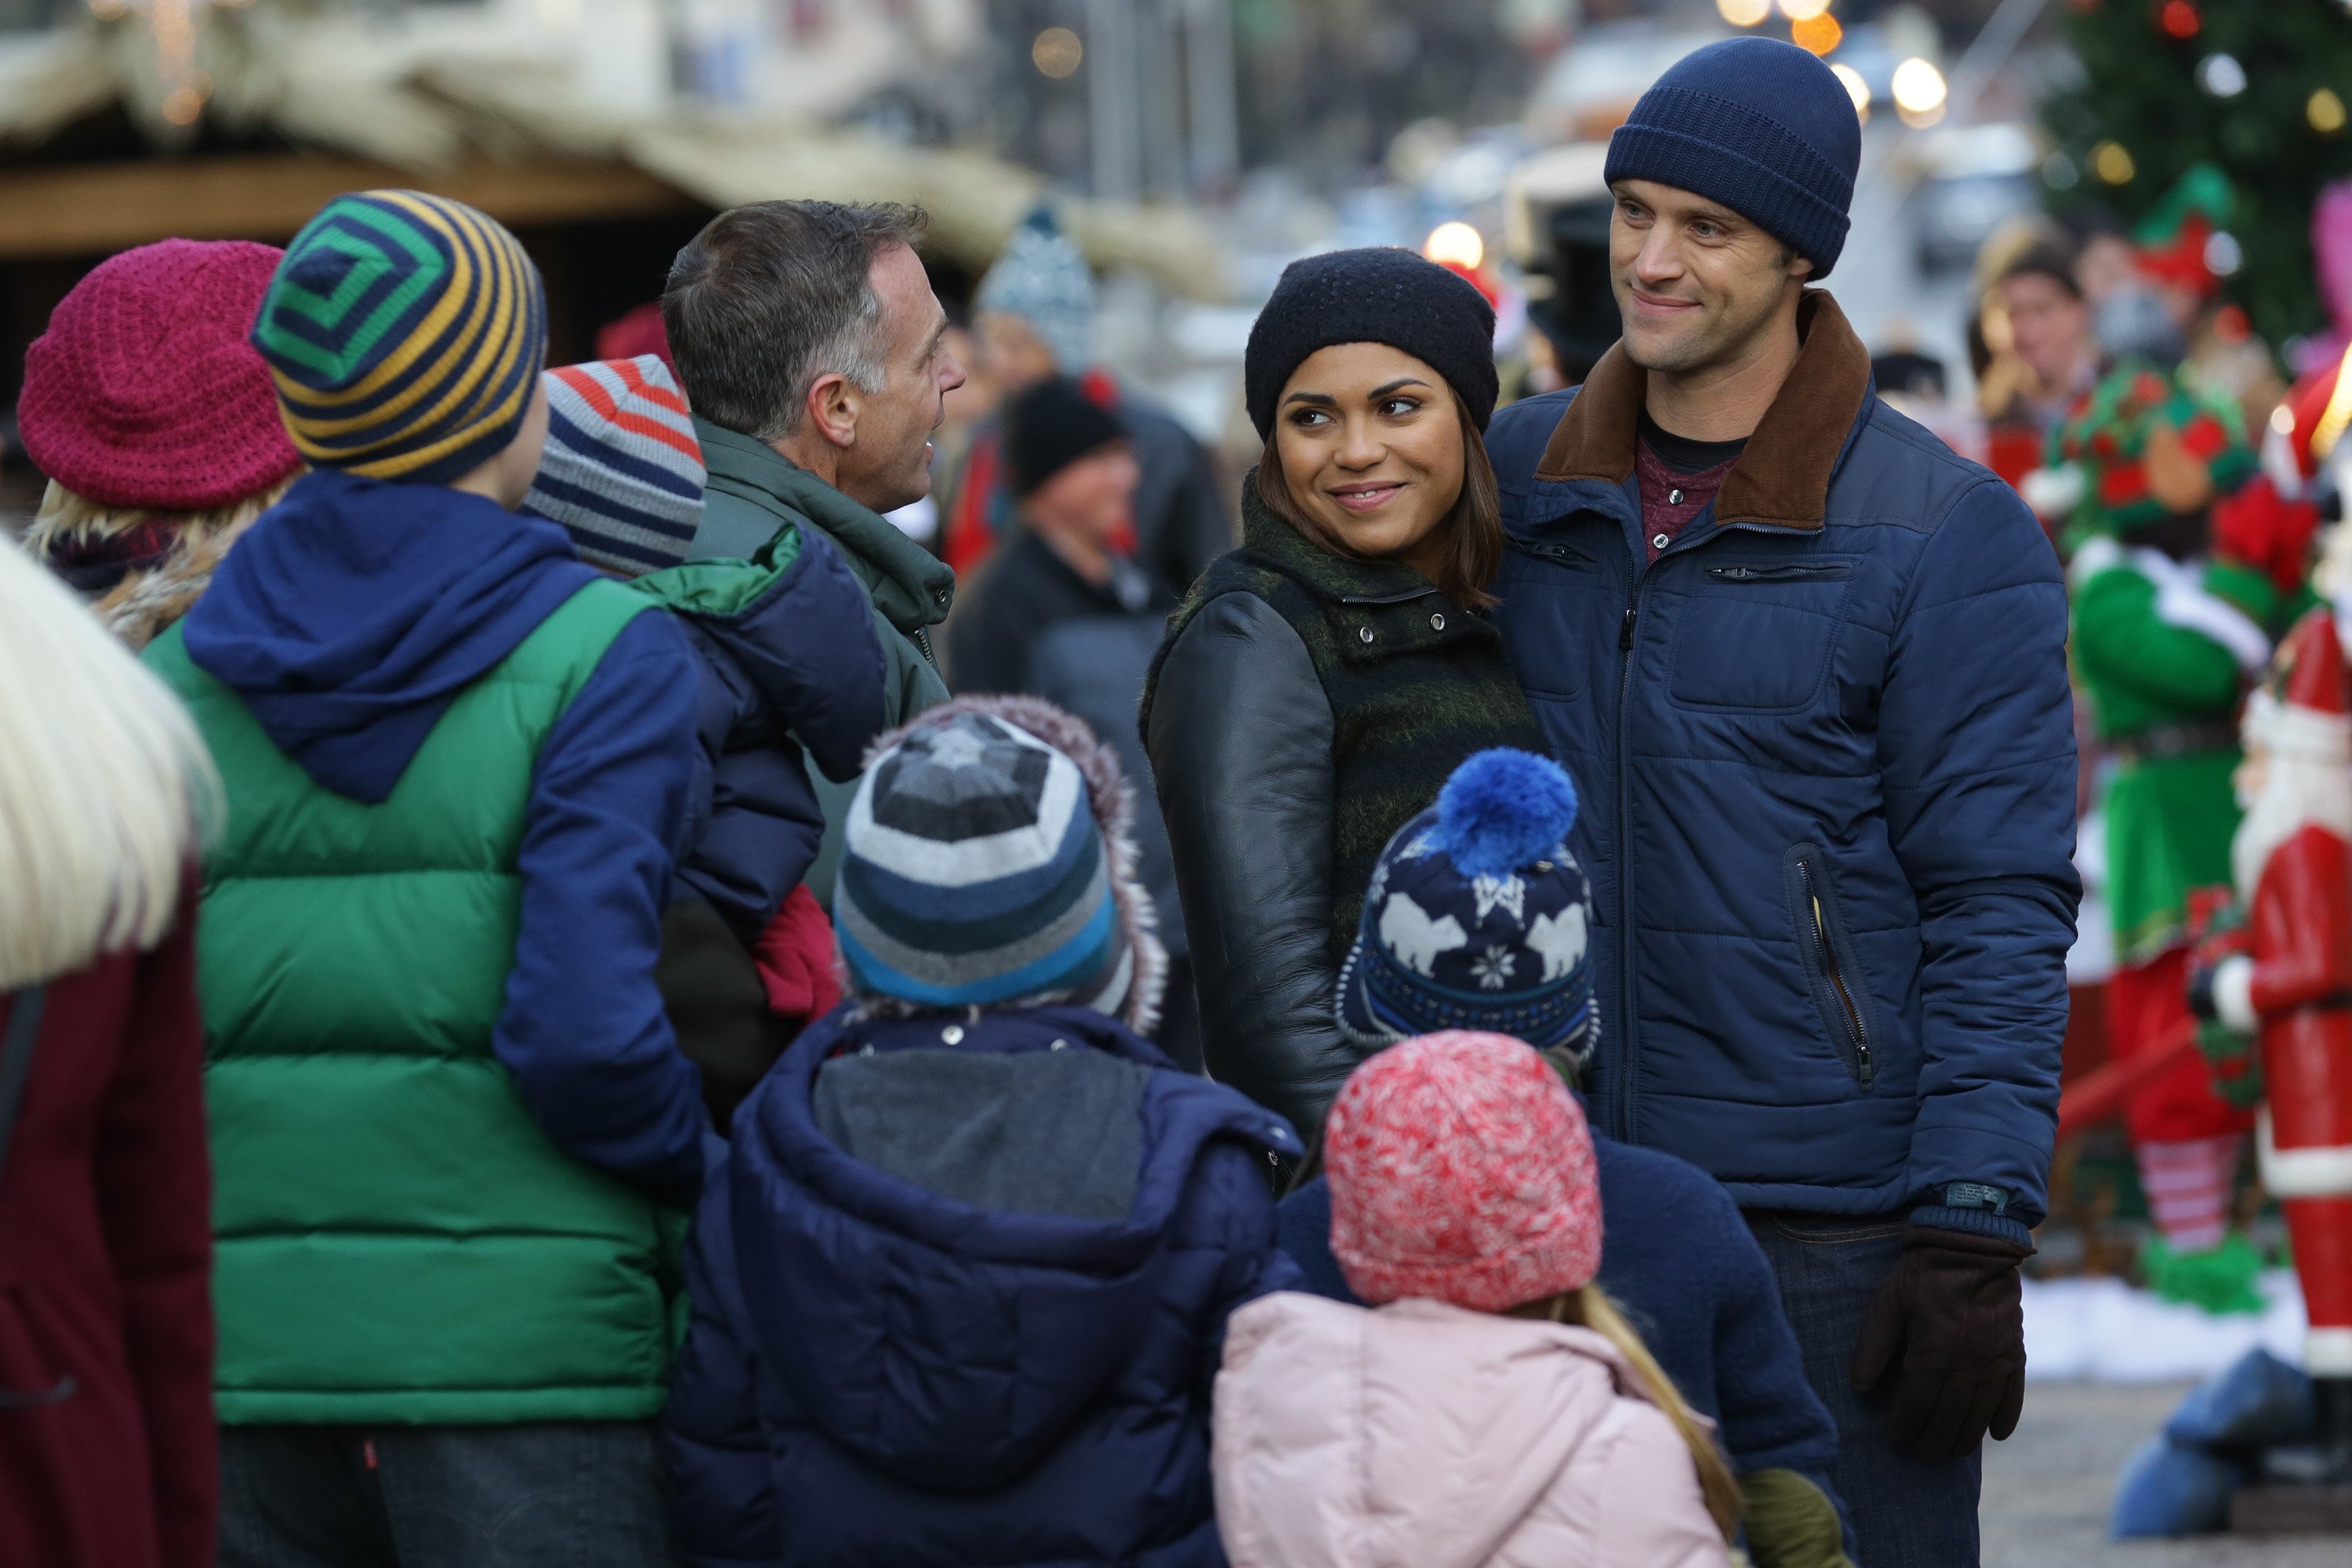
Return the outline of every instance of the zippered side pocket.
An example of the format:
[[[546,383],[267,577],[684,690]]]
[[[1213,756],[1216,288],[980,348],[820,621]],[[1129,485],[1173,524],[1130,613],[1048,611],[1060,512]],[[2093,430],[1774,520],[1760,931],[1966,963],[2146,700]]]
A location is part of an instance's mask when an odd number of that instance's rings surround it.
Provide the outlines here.
[[[1810,842],[1793,847],[1783,859],[1793,929],[1804,973],[1832,1047],[1861,1089],[1869,1092],[1874,1077],[1873,1011],[1863,972],[1843,922],[1825,850]]]

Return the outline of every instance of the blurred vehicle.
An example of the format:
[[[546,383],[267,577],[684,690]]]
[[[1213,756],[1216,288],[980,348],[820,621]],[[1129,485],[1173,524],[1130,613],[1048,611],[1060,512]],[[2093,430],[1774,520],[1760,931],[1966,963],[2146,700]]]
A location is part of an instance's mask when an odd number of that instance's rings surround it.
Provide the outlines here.
[[[1927,275],[1965,270],[1973,265],[1980,247],[2008,218],[2038,206],[2038,169],[2042,154],[2032,132],[2018,122],[1994,122],[1924,132],[1915,139],[1921,176],[1916,193],[1918,268]]]
[[[1655,22],[1637,20],[1593,26],[1560,52],[1530,93],[1523,121],[1529,140],[1539,146],[1566,142],[1602,140],[1627,117],[1637,99],[1669,68],[1691,51],[1729,35],[1723,32],[1665,27]]]

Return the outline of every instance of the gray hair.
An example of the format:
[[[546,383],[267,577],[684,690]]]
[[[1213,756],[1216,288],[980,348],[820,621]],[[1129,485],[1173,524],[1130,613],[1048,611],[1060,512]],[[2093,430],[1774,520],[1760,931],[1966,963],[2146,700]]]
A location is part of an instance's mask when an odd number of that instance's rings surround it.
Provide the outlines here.
[[[772,201],[736,207],[716,216],[678,255],[669,273],[662,312],[677,371],[694,412],[715,424],[771,442],[794,432],[802,423],[808,391],[821,376],[838,373],[869,395],[884,388],[887,367],[882,302],[868,280],[874,260],[895,246],[916,247],[928,222],[920,208],[894,205],[856,205],[820,201]]]

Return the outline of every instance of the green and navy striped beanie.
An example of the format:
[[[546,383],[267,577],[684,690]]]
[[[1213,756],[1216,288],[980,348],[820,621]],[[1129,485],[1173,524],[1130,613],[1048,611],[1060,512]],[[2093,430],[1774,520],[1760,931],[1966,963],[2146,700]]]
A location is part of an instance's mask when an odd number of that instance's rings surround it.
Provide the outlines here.
[[[849,990],[864,1003],[879,1000],[922,1011],[1075,1002],[1117,1014],[1135,986],[1139,957],[1135,913],[1118,893],[1127,873],[1118,848],[1107,840],[1085,769],[1031,729],[1000,715],[1017,710],[1003,700],[963,700],[927,715],[877,752],[861,781],[848,816],[835,912]]]
[[[293,238],[262,301],[251,338],[273,374],[283,423],[295,447],[310,464],[386,480],[443,484],[465,475],[513,442],[530,405],[545,354],[545,304],[539,274],[517,239],[498,222],[462,204],[413,191],[378,190],[336,196]]]

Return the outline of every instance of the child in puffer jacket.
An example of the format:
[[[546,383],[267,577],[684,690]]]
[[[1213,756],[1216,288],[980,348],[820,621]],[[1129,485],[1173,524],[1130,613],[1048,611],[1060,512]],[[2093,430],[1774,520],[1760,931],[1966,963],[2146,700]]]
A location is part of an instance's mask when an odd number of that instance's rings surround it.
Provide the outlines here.
[[[1724,1568],[1738,1522],[1739,1491],[1708,1432],[1594,1283],[1602,1238],[1592,1143],[1577,1103],[1538,1054],[1508,1037],[1454,1031],[1407,1040],[1360,1066],[1334,1102],[1324,1132],[1334,1252],[1364,1309],[1299,1293],[1273,1294],[1234,1314],[1214,1393],[1216,1489],[1219,1526],[1233,1568],[1349,1568],[1389,1563],[1432,1567]]]
[[[832,1005],[831,940],[823,911],[801,885],[820,847],[824,825],[807,764],[839,783],[855,779],[866,747],[884,724],[884,665],[864,593],[828,541],[787,524],[753,561],[684,562],[701,514],[707,474],[683,394],[665,363],[650,354],[547,370],[551,427],[540,469],[520,510],[562,524],[586,563],[626,580],[675,615],[698,658],[702,677],[694,698],[701,749],[690,834],[665,921],[658,979],[681,1048],[701,1071],[706,1104],[719,1131],[811,1014]]]
[[[1134,868],[1129,785],[1084,722],[1031,698],[961,698],[878,742],[848,814],[835,907],[849,1002],[796,1040],[737,1115],[731,1148],[717,1152],[687,1257],[693,1314],[665,1415],[667,1468],[687,1563],[853,1568],[961,1564],[1221,1568],[1211,1473],[1208,1393],[1228,1315],[1238,1304],[1298,1281],[1276,1241],[1267,1160],[1303,1152],[1289,1125],[1231,1089],[1179,1070],[1143,1037],[1158,1009],[1165,963]]]
[[[1538,1048],[1572,1090],[1599,1031],[1587,944],[1591,902],[1583,872],[1563,845],[1578,808],[1572,782],[1553,761],[1499,748],[1472,756],[1449,779],[1436,805],[1397,832],[1377,863],[1358,939],[1345,961],[1337,1009],[1342,1030],[1365,1051],[1379,1051],[1408,1037],[1455,1027],[1505,1034]],[[1843,1522],[1827,1474],[1837,1439],[1830,1415],[1808,1383],[1771,1268],[1728,1194],[1706,1173],[1669,1154],[1593,1137],[1603,1222],[1599,1279],[1690,1405],[1711,1420],[1745,1494],[1746,1545],[1759,1568],[1850,1568]],[[1279,1205],[1282,1241],[1317,1294],[1357,1304],[1331,1249],[1332,1198],[1328,1181],[1309,1173]]]

